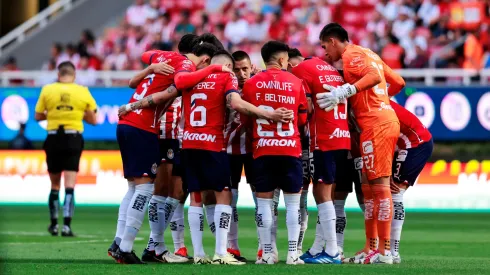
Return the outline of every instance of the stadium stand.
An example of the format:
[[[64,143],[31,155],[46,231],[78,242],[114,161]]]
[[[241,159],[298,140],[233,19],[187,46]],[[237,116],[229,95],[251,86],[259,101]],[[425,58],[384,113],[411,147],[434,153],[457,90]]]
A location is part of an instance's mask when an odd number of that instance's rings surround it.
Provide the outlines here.
[[[119,81],[107,80],[100,73],[97,80],[93,75],[95,71],[128,71],[141,69],[142,65],[138,58],[145,50],[152,49],[171,50],[176,48],[176,43],[183,34],[191,32],[198,34],[213,32],[230,51],[241,49],[249,53],[253,63],[259,67],[263,67],[260,55],[260,46],[269,39],[280,40],[300,49],[304,56],[321,56],[323,52],[318,43],[318,35],[324,25],[330,22],[340,22],[352,35],[351,40],[375,51],[394,69],[418,69],[427,68],[450,69],[443,71],[428,71],[422,74],[408,70],[403,75],[413,80],[423,80],[428,85],[443,77],[445,82],[469,84],[473,80],[487,81],[486,71],[479,76],[475,71],[490,67],[489,52],[490,48],[489,1],[413,0],[267,0],[261,1],[229,0],[136,0],[128,8],[119,23],[105,28],[100,36],[96,36],[92,30],[87,29],[82,34],[80,40],[65,44],[53,43],[50,56],[39,69],[50,70],[53,65],[69,59],[81,70],[87,70],[87,77],[82,73],[86,85],[105,84],[117,85]],[[17,74],[3,74],[2,85],[23,83],[13,77]],[[18,71],[24,68],[11,65],[14,55],[3,67],[3,71]],[[35,77],[30,77],[29,85],[36,84]],[[469,69],[463,74],[455,69]],[[471,16],[458,16],[469,11]]]

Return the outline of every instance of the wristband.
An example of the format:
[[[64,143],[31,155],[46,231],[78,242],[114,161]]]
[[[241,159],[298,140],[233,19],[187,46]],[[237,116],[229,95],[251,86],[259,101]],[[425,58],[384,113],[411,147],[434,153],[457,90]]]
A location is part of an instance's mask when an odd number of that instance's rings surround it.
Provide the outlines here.
[[[131,107],[131,104],[129,103],[125,105],[125,110],[128,111],[133,111]]]

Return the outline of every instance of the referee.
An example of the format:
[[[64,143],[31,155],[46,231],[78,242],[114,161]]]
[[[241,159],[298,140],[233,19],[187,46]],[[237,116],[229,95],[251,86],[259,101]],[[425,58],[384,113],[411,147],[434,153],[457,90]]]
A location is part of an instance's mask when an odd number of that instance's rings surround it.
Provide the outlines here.
[[[61,235],[69,237],[74,235],[71,229],[71,220],[74,213],[74,189],[81,155],[84,145],[82,134],[83,130],[83,120],[92,125],[96,125],[96,115],[97,105],[88,88],[74,83],[76,75],[74,65],[68,61],[61,63],[58,67],[58,82],[46,85],[42,88],[41,93],[35,108],[35,117],[37,121],[47,120],[47,128],[48,134],[43,147],[46,154],[46,160],[51,183],[51,191],[49,197],[49,207],[51,222],[48,231],[54,236],[58,236],[58,217],[60,184],[62,171],[64,175],[65,198],[63,208],[64,224]]]

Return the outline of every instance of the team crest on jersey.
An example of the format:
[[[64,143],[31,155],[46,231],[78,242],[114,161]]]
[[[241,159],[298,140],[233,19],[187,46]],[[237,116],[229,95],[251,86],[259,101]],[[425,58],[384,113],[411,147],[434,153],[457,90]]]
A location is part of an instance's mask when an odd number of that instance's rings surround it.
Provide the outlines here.
[[[366,141],[362,143],[363,152],[364,154],[368,154],[373,152],[373,146],[372,141]]]
[[[174,154],[173,149],[168,149],[167,153],[167,157],[168,159],[172,159],[174,158]]]
[[[158,164],[154,163],[151,168],[151,170],[152,174],[156,174],[157,172],[157,165]]]

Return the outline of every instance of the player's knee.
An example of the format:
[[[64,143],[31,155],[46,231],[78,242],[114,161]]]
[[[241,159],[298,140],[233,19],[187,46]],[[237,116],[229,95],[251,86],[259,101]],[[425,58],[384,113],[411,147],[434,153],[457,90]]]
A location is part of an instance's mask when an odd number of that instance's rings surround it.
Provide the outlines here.
[[[318,183],[314,185],[313,191],[313,195],[317,204],[323,203],[327,201],[331,201],[332,199],[332,185],[330,184]]]
[[[380,177],[375,179],[369,180],[369,184],[377,185],[381,185],[390,186],[390,176],[386,176],[384,177]]]
[[[202,194],[202,202],[206,205],[212,205],[216,204],[216,200],[215,193],[212,191],[203,191]]]
[[[202,207],[203,205],[203,201],[201,192],[191,192],[190,195],[190,205],[193,206],[198,207]]]
[[[232,193],[228,190],[226,189],[220,192],[214,192],[215,194],[215,204],[218,204],[231,205],[232,197]]]
[[[59,191],[60,189],[60,182],[55,182],[53,183],[52,181],[51,186],[51,190],[55,190]]]

